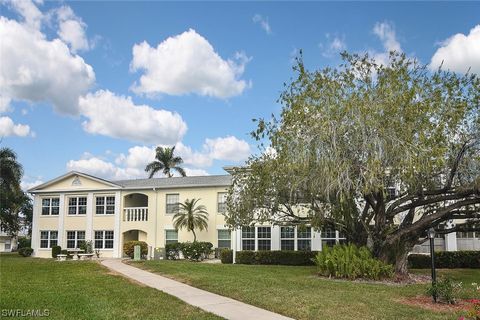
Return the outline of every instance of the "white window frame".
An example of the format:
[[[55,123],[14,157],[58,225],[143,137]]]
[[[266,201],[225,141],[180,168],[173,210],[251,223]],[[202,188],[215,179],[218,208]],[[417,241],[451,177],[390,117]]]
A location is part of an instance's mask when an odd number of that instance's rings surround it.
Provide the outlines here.
[[[171,194],[166,194],[166,199],[165,206],[166,211],[164,212],[168,215],[171,215],[177,213],[179,208],[180,197],[179,193],[169,193]],[[176,196],[176,202],[173,202],[169,201],[169,198],[173,197]],[[174,211],[169,210],[169,206],[176,206],[176,209],[172,210]]]
[[[86,234],[85,230],[67,230],[66,233],[66,248],[69,249],[76,249],[80,247],[80,241],[86,241],[85,236],[86,238]],[[74,241],[74,247],[69,247],[69,241]],[[74,233],[74,237],[73,239],[69,239],[69,233]],[[83,232],[83,238],[81,238],[80,239],[79,234],[82,234]]]
[[[292,226],[280,226],[280,250],[289,250],[291,249],[283,249],[282,246],[282,241],[292,241],[293,243],[293,248],[292,250],[296,250],[297,246],[296,239],[296,227]],[[292,228],[293,230],[293,237],[282,237],[282,228]]]
[[[58,216],[60,213],[60,198],[58,197],[53,196],[51,197],[45,197],[41,198],[41,203],[42,207],[40,216]],[[56,206],[54,206],[52,205],[53,201],[51,200],[55,199],[58,201],[58,205]],[[48,214],[44,214],[43,211],[44,208],[48,208]],[[48,200],[49,202],[48,206],[45,206],[44,204],[44,200]],[[57,208],[57,212],[56,214],[52,213],[53,209],[53,208]]]
[[[272,249],[272,227],[270,226],[257,226],[256,229],[256,249],[257,251],[271,251]],[[263,237],[261,238],[259,234],[261,228],[269,229],[269,237],[267,238]],[[260,250],[260,246],[259,245],[260,241],[269,241],[269,249],[263,249],[263,248]]]
[[[247,250],[256,251],[257,247],[256,238],[256,227],[252,226],[245,226],[240,229],[241,234],[241,249],[243,250]],[[248,237],[244,238],[243,233],[243,228],[253,228],[253,239],[252,237]],[[248,240],[249,241],[253,240],[254,244],[254,249],[244,249],[244,243],[243,245],[244,240]],[[248,232],[251,233],[251,231]]]
[[[302,232],[306,232],[304,231],[299,230],[298,225],[296,228],[296,234],[295,232],[296,239],[295,246],[295,250],[300,250],[299,247],[299,241],[310,241],[310,249],[305,251],[311,251],[312,245],[312,239],[313,231],[311,226],[306,226],[305,228],[310,230],[310,237],[301,237],[298,235]],[[304,251],[303,249],[302,251]]]
[[[104,250],[113,250],[114,242],[115,235],[114,230],[94,230],[94,247],[95,249]],[[108,231],[109,235],[111,232],[111,238],[107,239],[106,236]],[[111,247],[107,248],[106,245],[107,241],[109,244],[111,241]],[[102,245],[101,246],[97,246],[97,241],[101,241]],[[97,235],[101,235],[101,237],[97,237]]]
[[[88,204],[88,200],[87,196],[69,196],[67,200],[68,200],[68,209],[67,214],[70,216],[85,216],[87,211]],[[85,205],[80,205],[80,198],[85,199]],[[75,205],[71,205],[70,202],[71,199],[76,199],[76,203]],[[80,207],[85,207],[85,213],[80,213]],[[70,213],[70,208],[75,208],[75,213]]]
[[[95,196],[95,214],[98,215],[107,215],[107,216],[116,214],[115,213],[115,204],[116,198],[115,200],[115,195],[99,195]],[[113,198],[113,204],[108,204],[107,199],[109,198]],[[103,198],[103,204],[98,204],[96,199],[100,199]],[[103,208],[102,213],[98,213],[98,208]],[[110,211],[106,209],[109,207],[113,207],[113,211]]]
[[[178,230],[172,229],[165,229],[165,245],[172,243],[178,243]],[[166,236],[170,233],[168,232],[175,232],[176,234],[176,239],[170,238],[169,238]]]
[[[217,248],[229,248],[231,249],[232,242],[231,239],[231,230],[227,229],[217,229]],[[228,238],[220,238],[220,233],[222,232],[228,232],[229,235]],[[228,247],[224,246],[220,246],[220,241],[227,241],[229,242],[229,246]]]
[[[322,249],[324,245],[324,241],[329,241],[331,242],[332,240],[335,241],[334,245],[338,244],[342,241],[340,240],[346,240],[346,238],[342,236],[341,238],[340,234],[341,233],[337,230],[333,228],[329,228],[331,233],[333,231],[335,232],[335,236],[333,237],[324,237],[324,233],[323,228],[320,232],[321,236],[321,243]]]
[[[226,213],[227,210],[226,205],[227,205],[226,201],[228,194],[228,192],[218,192],[217,195],[217,212],[218,214],[222,214]]]
[[[40,230],[40,244],[39,242],[40,249],[50,249],[54,246],[57,246],[58,244],[58,230]],[[45,241],[47,241],[47,247],[42,247],[42,240]],[[47,238],[45,239],[42,238],[42,233],[45,232],[47,233]],[[54,233],[57,235],[54,237],[52,237],[53,232]],[[55,242],[53,245],[52,242],[55,241]]]

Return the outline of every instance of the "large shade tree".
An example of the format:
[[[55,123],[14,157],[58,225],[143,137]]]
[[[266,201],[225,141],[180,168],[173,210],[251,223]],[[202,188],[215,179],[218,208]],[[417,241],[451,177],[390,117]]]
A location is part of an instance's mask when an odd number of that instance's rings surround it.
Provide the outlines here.
[[[174,170],[182,176],[186,176],[186,172],[181,166],[183,159],[179,156],[175,156],[174,152],[175,150],[175,146],[171,147],[164,147],[158,146],[156,150],[155,160],[151,162],[146,166],[145,171],[149,174],[149,178],[152,178],[156,173],[161,172],[168,177],[172,177],[173,175],[172,171]]]
[[[173,217],[173,224],[175,229],[177,230],[185,228],[189,231],[193,233],[194,238],[194,242],[196,242],[196,236],[195,229],[201,230],[208,230],[208,213],[204,205],[197,205],[200,200],[195,198],[190,200],[186,199],[183,203],[179,203],[179,208],[177,213]]]
[[[246,169],[237,169],[233,175],[233,183],[228,201],[229,211],[226,221],[232,226],[248,225],[254,221],[277,223],[311,224],[318,229],[328,224],[344,231],[350,241],[363,245],[369,244],[374,254],[384,261],[395,264],[397,273],[407,273],[406,254],[417,244],[425,240],[426,232],[431,227],[443,232],[480,230],[480,80],[473,74],[457,74],[439,69],[432,71],[426,66],[401,54],[392,52],[387,65],[378,64],[367,56],[342,54],[344,63],[338,67],[314,71],[307,71],[300,56],[295,69],[297,77],[286,87],[280,98],[283,108],[280,115],[269,120],[259,119],[257,128],[252,134],[266,146],[266,152],[251,158]]]

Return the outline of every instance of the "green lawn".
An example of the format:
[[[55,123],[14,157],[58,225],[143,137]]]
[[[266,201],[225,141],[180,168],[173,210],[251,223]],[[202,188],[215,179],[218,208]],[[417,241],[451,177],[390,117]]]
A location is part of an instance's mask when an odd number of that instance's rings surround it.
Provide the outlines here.
[[[298,319],[426,319],[457,319],[456,314],[435,312],[397,303],[402,298],[424,294],[426,285],[410,285],[406,286],[363,283],[331,280],[317,277],[315,273],[315,267],[267,266],[206,264],[181,261],[148,261],[132,264],[140,267],[165,275],[203,289],[220,294],[288,316]],[[440,275],[448,273],[453,275],[455,279],[462,281],[469,284],[474,281],[480,282],[480,270],[465,269],[463,270],[439,271]]]
[[[131,282],[120,276],[109,274],[108,270],[97,262],[77,261],[58,262],[51,259],[24,258],[16,254],[0,254],[0,309],[21,309],[25,310],[38,309],[42,310],[48,309],[50,314],[49,318],[58,319],[221,319],[213,315],[191,306],[178,299],[151,288],[142,286]]]

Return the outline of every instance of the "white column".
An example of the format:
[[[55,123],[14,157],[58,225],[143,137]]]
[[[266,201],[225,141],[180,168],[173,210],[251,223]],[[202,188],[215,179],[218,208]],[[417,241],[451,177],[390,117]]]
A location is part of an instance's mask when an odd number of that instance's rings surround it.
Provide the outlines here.
[[[242,232],[241,228],[238,228],[235,235],[236,235],[237,243],[237,251],[241,251],[242,250],[241,243],[241,236]]]
[[[272,226],[271,233],[271,250],[280,250],[280,226]]]
[[[87,198],[86,219],[86,227],[85,240],[90,241],[88,240],[92,240],[93,226],[93,215],[94,201],[94,197],[92,192],[89,192]]]
[[[63,193],[59,195],[59,206],[58,227],[58,245],[62,247],[62,248],[66,247],[66,241],[64,244],[64,225],[65,211],[66,213],[65,206],[65,194]]]
[[[313,229],[311,250],[314,251],[320,251],[322,250],[322,246],[321,231],[315,231]]]
[[[31,245],[34,250],[33,255],[35,256],[38,251],[40,244],[39,237],[40,239],[39,221],[41,209],[41,199],[39,195],[34,195],[33,206],[32,228],[32,230]]]
[[[120,238],[121,240],[120,229],[120,223],[122,214],[121,209],[121,193],[122,192],[118,191],[115,194],[115,206],[114,217],[115,221],[114,226],[114,251],[113,256],[114,258],[118,258],[122,257],[121,251]]]
[[[445,250],[448,251],[457,251],[457,240],[456,233],[454,232],[446,234],[445,235]]]

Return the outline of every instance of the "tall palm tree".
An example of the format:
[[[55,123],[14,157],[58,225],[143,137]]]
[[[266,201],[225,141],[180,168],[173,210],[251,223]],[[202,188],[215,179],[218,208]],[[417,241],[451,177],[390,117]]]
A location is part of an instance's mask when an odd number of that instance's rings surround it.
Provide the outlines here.
[[[185,228],[193,233],[194,237],[194,242],[196,242],[196,236],[195,229],[201,230],[208,230],[208,213],[204,205],[197,205],[197,203],[200,199],[193,198],[192,200],[186,199],[184,203],[179,203],[179,211],[174,215],[173,220],[174,228],[177,230]]]
[[[149,173],[149,178],[152,178],[157,172],[162,171],[166,176],[171,177],[173,176],[171,170],[177,171],[181,176],[185,177],[186,175],[185,170],[180,166],[183,162],[182,158],[174,155],[175,146],[171,147],[162,147],[160,146],[156,148],[156,153],[155,160],[150,163],[146,166],[145,171]]]
[[[9,191],[14,192],[18,192],[20,189],[20,181],[23,174],[23,170],[22,165],[18,162],[16,154],[12,149],[5,147],[0,149],[0,186],[4,191],[8,189]]]

